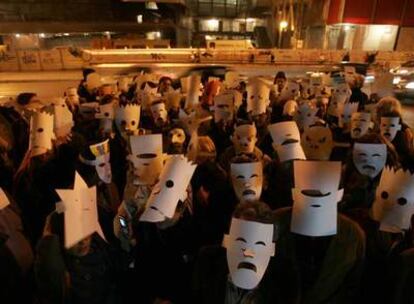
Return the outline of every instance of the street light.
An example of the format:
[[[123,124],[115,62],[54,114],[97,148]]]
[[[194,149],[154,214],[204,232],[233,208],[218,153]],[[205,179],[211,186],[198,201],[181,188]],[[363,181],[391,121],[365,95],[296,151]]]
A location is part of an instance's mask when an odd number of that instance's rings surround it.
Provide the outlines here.
[[[286,20],[282,20],[279,24],[280,29],[283,30],[287,28],[288,26],[288,22]]]

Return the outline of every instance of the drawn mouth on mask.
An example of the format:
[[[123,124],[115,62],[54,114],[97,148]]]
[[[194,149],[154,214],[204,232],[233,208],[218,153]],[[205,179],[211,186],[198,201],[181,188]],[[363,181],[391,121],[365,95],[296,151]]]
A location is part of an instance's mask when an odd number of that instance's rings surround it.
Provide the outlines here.
[[[383,135],[386,137],[390,138],[391,136],[392,135],[388,132],[385,132]]]
[[[373,166],[369,165],[364,165],[362,168],[365,170],[375,171],[377,169]]]
[[[311,197],[315,197],[320,198],[329,196],[331,193],[332,192],[323,193],[319,190],[311,189],[304,189],[306,190],[302,190],[301,192],[303,195]],[[319,205],[318,205],[319,207],[321,206]]]
[[[362,128],[354,128],[353,131],[355,133],[360,134],[362,130],[360,129]]]
[[[289,138],[290,139],[285,139],[287,140],[283,141],[281,145],[283,145],[281,146],[291,144],[295,143],[299,143],[299,141],[295,139]]]
[[[249,189],[245,190],[244,190],[242,194],[243,194],[243,196],[251,195],[255,195],[257,193],[253,190]]]
[[[247,262],[241,262],[240,264],[239,262],[238,269],[247,269],[251,270],[255,272],[257,272],[257,268],[254,264]]]

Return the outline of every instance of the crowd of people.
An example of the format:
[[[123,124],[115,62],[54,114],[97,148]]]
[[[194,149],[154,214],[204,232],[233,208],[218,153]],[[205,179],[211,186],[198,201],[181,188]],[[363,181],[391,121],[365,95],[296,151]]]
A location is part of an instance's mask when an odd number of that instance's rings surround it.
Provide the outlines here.
[[[414,162],[413,131],[403,120],[401,104],[392,94],[392,79],[387,71],[377,70],[375,83],[368,85],[363,76],[352,69],[327,73],[314,73],[304,77],[289,78],[279,71],[273,79],[263,76],[243,77],[242,71],[229,71],[219,77],[196,72],[180,79],[152,73],[142,73],[133,77],[119,76],[115,85],[102,82],[102,76],[92,69],[85,69],[81,83],[54,98],[39,98],[36,93],[24,92],[0,108],[0,283],[1,303],[36,303],[40,304],[205,303],[245,304],[260,303],[307,304],[348,303],[414,303],[411,287],[414,279],[414,250],[411,226],[414,209]]]

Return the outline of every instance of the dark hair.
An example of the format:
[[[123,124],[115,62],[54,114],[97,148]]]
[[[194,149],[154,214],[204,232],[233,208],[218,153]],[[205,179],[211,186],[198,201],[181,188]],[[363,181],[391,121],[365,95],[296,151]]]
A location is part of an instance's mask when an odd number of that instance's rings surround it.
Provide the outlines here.
[[[246,163],[258,162],[259,160],[257,156],[253,153],[242,153],[236,156],[231,159],[231,163],[237,164]]]
[[[285,72],[281,71],[278,71],[276,74],[274,79],[276,80],[277,79],[282,79],[286,80],[287,78]]]
[[[23,106],[28,105],[31,99],[32,98],[38,95],[35,93],[28,92],[24,92],[24,93],[19,94],[16,99],[16,100],[18,104]]]
[[[237,205],[233,213],[233,218],[243,219],[245,220],[252,221],[269,224],[273,224],[274,223],[272,211],[268,205],[260,201],[253,202],[244,202]]]
[[[113,95],[107,95],[103,96],[99,103],[100,105],[104,105],[109,104],[113,101],[116,100],[114,101],[119,101],[119,98]]]
[[[82,70],[83,78],[85,81],[87,77],[87,76],[92,73],[96,72],[94,69],[90,68],[85,68]]]
[[[159,79],[159,83],[164,82],[162,81],[168,80],[172,82],[172,78],[171,78],[167,76],[163,76]]]

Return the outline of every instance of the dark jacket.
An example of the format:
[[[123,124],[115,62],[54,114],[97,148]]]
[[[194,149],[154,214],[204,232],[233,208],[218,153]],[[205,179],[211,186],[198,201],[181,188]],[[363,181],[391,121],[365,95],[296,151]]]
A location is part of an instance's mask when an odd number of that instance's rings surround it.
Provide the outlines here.
[[[275,224],[278,228],[279,236],[277,247],[276,260],[280,258],[291,262],[292,267],[289,271],[297,274],[299,280],[297,288],[299,291],[300,303],[305,304],[334,303],[356,303],[359,298],[359,289],[365,253],[365,235],[356,223],[344,216],[338,214],[338,221],[337,234],[333,236],[313,238],[295,234],[290,231],[292,208],[284,208],[275,212]]]
[[[287,264],[283,260],[277,261],[277,258],[272,258],[268,266],[267,271],[256,289],[250,292],[244,291],[233,285],[229,280],[229,271],[226,256],[226,251],[223,247],[215,246],[202,248],[195,265],[193,280],[193,303],[202,304],[236,304],[238,303],[226,302],[226,294],[230,289],[241,294],[245,292],[245,297],[239,303],[260,304],[265,304],[270,303],[274,304],[283,303],[283,304],[298,303],[297,291],[294,289],[297,285],[297,279],[294,273],[285,272]]]

